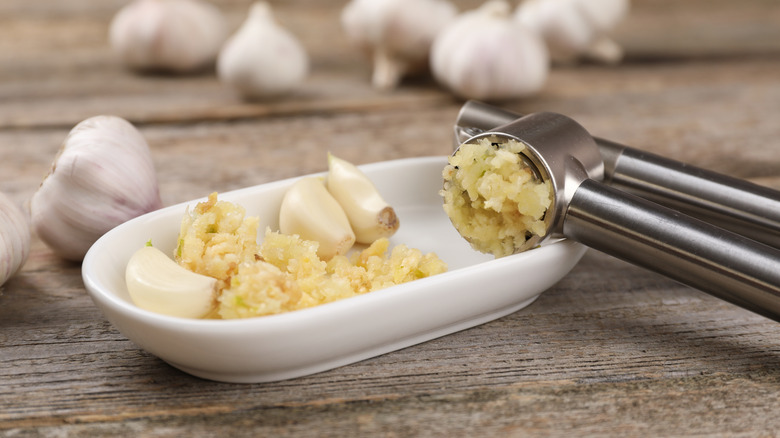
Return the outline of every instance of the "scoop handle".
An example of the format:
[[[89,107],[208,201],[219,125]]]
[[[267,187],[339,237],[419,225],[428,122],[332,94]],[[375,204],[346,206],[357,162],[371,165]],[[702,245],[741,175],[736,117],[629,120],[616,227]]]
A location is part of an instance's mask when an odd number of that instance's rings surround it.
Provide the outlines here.
[[[605,183],[617,188],[669,207],[780,249],[780,191],[666,158],[655,154],[621,145],[604,139],[595,138],[605,162]]]
[[[571,199],[564,217],[563,234],[570,239],[628,262],[648,269],[774,320],[780,322],[780,250],[620,190],[588,178],[578,186]]]

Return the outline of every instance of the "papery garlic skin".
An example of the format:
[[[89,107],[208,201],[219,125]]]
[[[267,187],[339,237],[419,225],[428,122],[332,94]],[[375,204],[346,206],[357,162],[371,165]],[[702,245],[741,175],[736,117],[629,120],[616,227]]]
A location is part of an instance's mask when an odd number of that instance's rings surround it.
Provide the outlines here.
[[[62,258],[80,261],[94,242],[106,232],[118,225],[141,214],[155,210],[162,206],[155,169],[147,142],[134,126],[122,118],[104,115],[86,119],[72,129],[63,143],[48,174],[30,200],[31,225],[34,231],[49,248]]]
[[[236,33],[229,38],[220,52],[217,62],[217,73],[220,80],[236,89],[242,96],[252,99],[277,96],[291,92],[305,80],[309,71],[309,60],[307,52],[295,36],[275,22],[270,5],[264,2],[258,2],[253,4],[245,21]]]
[[[318,242],[317,255],[324,260],[328,260],[337,255],[344,255],[355,243],[355,236],[345,212],[340,205],[328,191],[323,181],[316,177],[304,177],[297,181],[286,191],[281,204],[279,218],[280,232],[284,234],[297,235],[302,239]]]
[[[457,14],[457,8],[447,0],[352,0],[342,11],[341,20],[343,28],[349,40],[370,54],[373,59],[372,85],[379,89],[391,89],[396,87],[404,76],[427,68],[430,47],[435,37]]]
[[[568,63],[582,57],[606,63],[614,64],[622,59],[623,49],[610,38],[610,33],[628,14],[630,7],[629,0],[526,0],[519,4],[515,12],[515,17],[518,21],[535,30],[543,37],[547,44],[552,58],[555,62]]]
[[[542,39],[534,32],[512,18],[510,5],[504,0],[490,0],[477,9],[461,14],[436,37],[431,49],[431,70],[437,81],[451,90],[454,94],[467,99],[490,100],[510,99],[533,95],[542,89],[547,79],[550,66],[549,54]]]
[[[382,197],[371,180],[359,169],[354,164],[328,153],[328,161],[329,169],[327,179],[327,190],[336,199],[343,209],[356,236],[356,242],[370,244],[383,237],[387,238],[393,235],[399,227],[400,222],[394,210]]]
[[[0,192],[0,286],[20,270],[28,258],[30,250],[30,239],[31,241],[30,229],[27,217],[19,207],[7,196]]]
[[[159,70],[177,73],[185,73],[200,70],[213,63],[228,34],[226,22],[220,10],[215,6],[202,0],[135,0],[118,11],[110,24],[109,39],[111,47],[125,65],[136,70]]]

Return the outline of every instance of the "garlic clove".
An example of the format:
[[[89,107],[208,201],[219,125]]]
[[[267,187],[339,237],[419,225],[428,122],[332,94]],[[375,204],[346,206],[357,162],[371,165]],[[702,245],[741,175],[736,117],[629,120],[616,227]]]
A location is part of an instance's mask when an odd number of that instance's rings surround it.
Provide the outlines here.
[[[217,301],[216,279],[190,271],[176,263],[161,251],[151,246],[146,246],[133,253],[126,267],[125,278],[129,294],[134,304],[140,308],[165,315],[189,318],[202,318],[206,316],[216,307]]]
[[[191,72],[201,69],[214,62],[221,47],[227,36],[227,26],[223,15],[217,7],[202,0],[134,0],[117,12],[110,25],[109,40],[111,47],[125,65],[131,68],[141,70],[159,70],[181,73]]]
[[[281,204],[279,217],[280,227],[280,232],[284,234],[294,234],[305,240],[311,240],[319,243],[317,254],[323,260],[328,260],[337,255],[345,254],[355,243],[355,236],[345,212],[340,205],[328,191],[322,180],[316,177],[304,177],[296,182],[286,191]]]
[[[341,18],[342,26],[349,40],[372,56],[373,62],[372,85],[379,89],[394,89],[404,76],[423,70],[427,67],[430,47],[435,37],[457,14],[457,8],[447,0],[353,0],[343,8]]]
[[[72,129],[60,149],[50,171],[30,200],[31,227],[46,245],[62,258],[73,260],[81,260],[91,245],[108,230],[132,218],[162,207],[157,179],[149,147],[139,131],[126,120],[113,116],[95,116],[81,122]]]
[[[31,235],[27,217],[23,212],[11,199],[0,191],[0,287],[10,278],[21,269],[29,256]]]
[[[538,32],[544,39],[550,51],[552,59],[559,63],[569,63],[579,58],[588,58],[605,63],[617,63],[622,59],[623,53],[622,48],[608,36],[627,15],[630,8],[629,0],[526,0],[517,6],[515,13],[515,19]]]
[[[327,178],[327,188],[330,194],[336,199],[343,209],[355,234],[357,243],[371,244],[380,238],[392,236],[399,229],[400,222],[394,210],[381,196],[373,183],[362,171],[352,164],[329,153],[328,158],[329,171]]]
[[[462,98],[484,100],[509,99],[529,96],[541,90],[547,79],[550,65],[548,52],[542,39],[534,32],[512,18],[510,5],[504,0],[490,0],[477,9],[463,13],[438,34],[431,48],[431,70],[437,81]]]
[[[217,72],[220,80],[236,89],[243,96],[250,99],[276,96],[290,92],[307,77],[309,69],[309,60],[306,51],[294,35],[276,23],[270,5],[265,2],[257,2],[252,5],[247,18],[238,31],[226,42],[219,55],[217,63]]]

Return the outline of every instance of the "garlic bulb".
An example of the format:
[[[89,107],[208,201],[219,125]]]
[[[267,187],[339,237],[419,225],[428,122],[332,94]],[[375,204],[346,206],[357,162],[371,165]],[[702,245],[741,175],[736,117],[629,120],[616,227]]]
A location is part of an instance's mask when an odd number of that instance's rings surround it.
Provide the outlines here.
[[[414,73],[427,67],[430,47],[435,37],[457,14],[457,8],[445,0],[352,0],[342,11],[341,21],[348,38],[373,56],[373,68],[372,85],[380,89],[391,89],[396,87],[404,75]]]
[[[270,6],[264,2],[258,2],[252,5],[248,17],[237,32],[226,42],[219,55],[217,63],[217,72],[220,80],[236,89],[239,93],[248,98],[259,98],[283,94],[292,90],[306,78],[309,68],[309,60],[306,51],[293,34],[277,24],[274,20]]]
[[[549,72],[549,56],[544,43],[538,35],[512,18],[510,5],[504,0],[490,0],[477,9],[463,13],[444,29],[435,39],[431,49],[431,69],[435,78],[454,93],[463,98],[485,100],[524,97],[537,92],[544,86]]]
[[[581,56],[607,63],[616,63],[621,60],[623,53],[622,48],[609,37],[610,32],[626,17],[630,6],[628,0],[526,0],[518,6],[515,16],[518,21],[536,30],[545,39],[553,59],[557,62],[570,62]]]
[[[147,70],[160,70],[182,73],[196,71],[213,63],[227,36],[227,26],[220,10],[213,5],[202,0],[135,0],[119,11],[112,20],[109,34],[110,44],[123,63],[132,69]]]
[[[32,227],[44,243],[64,259],[81,260],[91,245],[108,230],[132,218],[162,207],[157,179],[149,148],[145,140],[132,124],[123,119],[113,116],[96,116],[81,122],[72,129],[61,147],[49,173],[30,201],[30,208]]]
[[[20,208],[9,198],[4,194],[0,192],[0,286],[16,273],[24,264],[29,256],[30,246],[30,230],[27,218]]]

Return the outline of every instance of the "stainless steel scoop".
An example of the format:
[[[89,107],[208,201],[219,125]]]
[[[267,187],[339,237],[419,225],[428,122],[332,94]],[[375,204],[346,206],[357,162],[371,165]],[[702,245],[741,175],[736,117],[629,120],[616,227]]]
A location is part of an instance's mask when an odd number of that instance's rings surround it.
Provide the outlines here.
[[[661,204],[767,244],[780,248],[780,192],[769,188],[676,161],[600,138],[594,138],[604,163],[604,183]],[[470,101],[463,104],[455,124],[455,140],[456,146],[476,135],[517,119],[522,115],[480,102]]]
[[[554,194],[553,204],[544,217],[548,232],[539,238],[565,237],[629,262],[646,268],[780,322],[780,250],[608,185],[603,180],[606,168],[599,146],[591,135],[573,119],[554,113],[534,113],[471,137],[463,143],[475,142],[483,137],[491,137],[491,142],[501,144],[512,139],[526,144],[527,162],[534,164],[536,174],[551,182]]]

